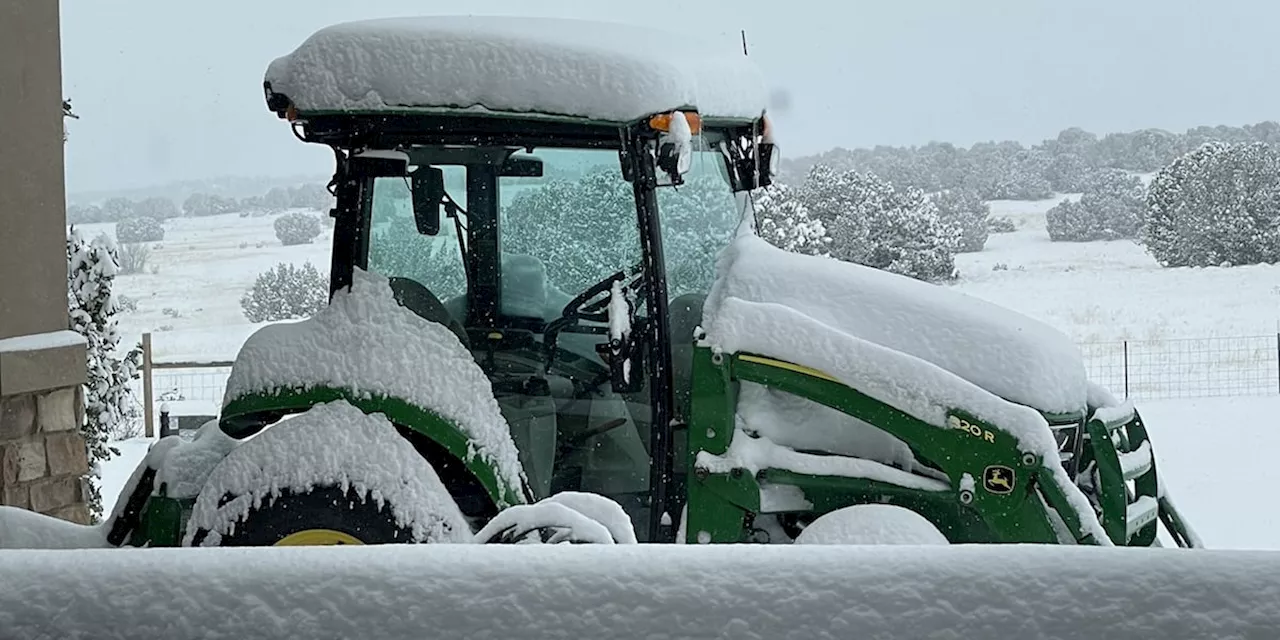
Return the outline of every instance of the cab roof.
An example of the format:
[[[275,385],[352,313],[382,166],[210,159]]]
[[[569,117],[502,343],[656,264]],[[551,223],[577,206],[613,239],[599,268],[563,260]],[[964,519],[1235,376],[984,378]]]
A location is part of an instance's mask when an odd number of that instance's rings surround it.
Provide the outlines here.
[[[564,19],[475,17],[471,16],[384,19],[337,24],[316,32],[291,53],[272,62],[264,76],[268,102],[275,111],[291,105],[301,117],[324,114],[446,113],[536,116],[566,119],[624,123],[674,109],[696,110],[705,117],[753,121],[764,114],[767,98],[761,75],[741,51],[723,39],[682,36],[625,25]]]

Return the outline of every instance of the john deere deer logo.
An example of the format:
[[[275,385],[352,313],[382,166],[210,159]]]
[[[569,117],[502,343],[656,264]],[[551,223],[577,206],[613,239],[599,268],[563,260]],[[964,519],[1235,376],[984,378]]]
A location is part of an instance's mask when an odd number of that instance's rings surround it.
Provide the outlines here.
[[[1015,477],[1013,470],[1008,467],[1000,465],[988,466],[984,471],[983,476],[983,486],[990,493],[1003,495],[1011,493],[1014,487]]]

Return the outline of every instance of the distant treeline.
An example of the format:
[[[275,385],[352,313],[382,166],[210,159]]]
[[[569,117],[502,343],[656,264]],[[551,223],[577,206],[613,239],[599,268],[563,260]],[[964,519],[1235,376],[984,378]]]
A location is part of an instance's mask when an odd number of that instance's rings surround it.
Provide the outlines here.
[[[139,200],[117,197],[108,199],[100,205],[67,205],[67,224],[115,222],[136,218],[151,218],[162,220],[181,216],[196,217],[248,211],[280,211],[292,209],[326,210],[332,206],[333,199],[323,184],[304,184],[291,187],[273,187],[262,195],[239,198],[203,193],[193,193],[184,200],[181,207],[171,199],[163,197],[151,197]]]
[[[1057,137],[1029,147],[1013,141],[977,143],[967,148],[940,141],[913,147],[837,148],[818,155],[797,158],[783,163],[781,181],[799,184],[814,165],[822,164],[837,170],[851,170],[873,174],[900,188],[913,187],[930,193],[953,188],[975,191],[984,199],[1043,199],[1054,193],[1077,193],[1096,180],[1096,173],[1110,168],[1142,173],[1155,172],[1183,155],[1210,141],[1232,144],[1259,142],[1280,146],[1280,124],[1268,120],[1251,126],[1200,126],[1179,134],[1155,128],[1100,136],[1075,127],[1064,130]]]

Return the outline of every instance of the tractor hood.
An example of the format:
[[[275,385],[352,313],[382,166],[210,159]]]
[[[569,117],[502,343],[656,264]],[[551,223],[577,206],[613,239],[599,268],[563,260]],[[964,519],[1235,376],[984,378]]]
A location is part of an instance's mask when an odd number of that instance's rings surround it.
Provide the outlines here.
[[[736,324],[728,317],[726,301],[757,306],[775,306],[786,312],[772,315],[798,314],[832,330],[929,362],[1001,398],[1052,415],[1077,415],[1085,412],[1090,392],[1086,370],[1077,347],[1062,333],[1029,317],[941,286],[847,262],[785,252],[747,231],[734,241],[721,257],[717,282],[704,310],[704,325],[712,342],[735,338],[729,334]],[[795,328],[780,323],[778,327],[753,327],[756,333],[799,333]],[[805,353],[768,353],[774,357],[804,362]],[[796,336],[795,351],[805,351],[803,336]]]

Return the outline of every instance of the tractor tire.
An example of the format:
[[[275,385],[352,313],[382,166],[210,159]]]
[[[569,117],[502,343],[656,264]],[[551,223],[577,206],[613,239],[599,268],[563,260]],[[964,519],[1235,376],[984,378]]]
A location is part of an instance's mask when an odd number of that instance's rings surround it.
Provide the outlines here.
[[[822,515],[806,526],[795,540],[795,544],[848,545],[946,545],[950,542],[931,522],[913,511],[899,506],[880,504],[861,504],[838,509]]]
[[[413,542],[412,531],[398,524],[389,502],[384,502],[380,507],[370,496],[361,496],[352,487],[345,491],[336,486],[315,487],[309,492],[299,494],[285,489],[278,497],[250,510],[245,519],[237,524],[232,531],[221,536],[216,546],[307,546],[389,544]],[[193,546],[202,546],[208,535],[208,530],[198,530],[193,539]]]
[[[341,400],[319,405],[272,426],[235,448],[212,470],[200,491],[187,521],[184,546],[249,546],[472,542],[475,532],[431,463],[383,414],[365,412]]]

